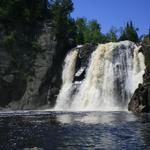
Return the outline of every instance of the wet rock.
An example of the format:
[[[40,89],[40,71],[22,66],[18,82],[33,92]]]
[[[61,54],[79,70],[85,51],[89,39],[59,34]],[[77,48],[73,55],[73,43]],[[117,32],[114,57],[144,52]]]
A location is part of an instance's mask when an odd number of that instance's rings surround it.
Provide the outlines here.
[[[128,106],[128,110],[136,113],[146,112],[150,112],[150,58],[149,60],[150,56],[150,39],[147,38],[146,41],[144,39],[144,43],[143,41],[142,46],[140,50],[144,53],[145,58],[145,62],[146,66],[145,72],[143,76],[143,84],[139,84],[138,88],[135,91]]]
[[[91,55],[94,50],[96,49],[97,45],[92,44],[88,43],[87,44],[80,46],[78,46],[74,49],[78,49],[79,52],[76,65],[76,68],[74,81],[82,81],[85,77],[86,70],[88,66],[90,58]]]
[[[150,87],[146,86],[144,86],[141,84],[140,83],[137,89],[136,89],[134,93],[128,106],[129,111],[136,112],[134,113],[149,112],[150,110],[150,104],[149,106],[150,102],[149,100],[150,92]]]

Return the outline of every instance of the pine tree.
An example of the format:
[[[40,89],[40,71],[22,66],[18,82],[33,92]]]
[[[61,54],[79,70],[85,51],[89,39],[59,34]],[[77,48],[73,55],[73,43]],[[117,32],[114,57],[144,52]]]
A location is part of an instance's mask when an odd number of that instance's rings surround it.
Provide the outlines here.
[[[70,16],[70,14],[73,10],[73,4],[71,0],[52,0],[51,5],[51,6],[50,10],[52,19],[54,23],[53,23],[55,27],[55,33],[58,41],[63,41],[64,49],[66,48],[67,49],[72,48],[70,47],[75,46],[75,39],[76,33],[75,22]],[[73,42],[68,42],[68,41],[72,41]]]
[[[114,27],[112,27],[106,35],[106,38],[107,42],[116,42],[118,39],[117,34],[118,30]]]
[[[129,40],[135,42],[139,42],[139,38],[137,32],[137,30],[133,25],[132,21],[129,22],[128,21],[125,27],[122,32],[120,37],[119,40]]]
[[[87,29],[87,22],[86,18],[77,18],[76,22],[74,23],[76,23],[77,33],[76,40],[77,44],[84,44],[85,40],[84,34],[86,29]]]
[[[91,42],[96,44],[97,43],[101,42],[101,27],[99,23],[98,24],[97,20],[91,20],[93,21],[89,21],[88,26],[89,31],[87,31],[87,37],[86,35],[87,39],[87,42]]]

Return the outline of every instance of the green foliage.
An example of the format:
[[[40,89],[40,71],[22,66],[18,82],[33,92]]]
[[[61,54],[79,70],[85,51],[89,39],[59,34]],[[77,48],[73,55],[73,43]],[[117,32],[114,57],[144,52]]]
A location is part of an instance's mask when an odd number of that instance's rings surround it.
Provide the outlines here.
[[[0,0],[0,20],[4,22],[9,22],[26,23],[36,23],[40,20],[44,20],[49,14],[46,12],[48,12],[47,8],[48,2],[48,0],[6,0]]]
[[[85,33],[85,42],[87,43],[92,42],[93,43],[97,43],[101,42],[101,28],[97,21],[96,20],[92,20],[91,22],[90,20],[87,26],[87,29]]]
[[[73,47],[71,46],[75,46],[75,42],[76,32],[75,22],[70,16],[70,14],[73,10],[73,4],[71,0],[52,0],[50,9],[51,15],[55,28],[55,33],[58,41],[62,43],[64,48],[66,48],[67,49]]]
[[[33,73],[34,64],[37,54],[41,52],[41,48],[37,41],[42,28],[44,22],[50,22],[53,27],[57,42],[57,48],[60,52],[60,57],[62,58],[61,54],[65,54],[67,50],[76,45],[76,30],[75,21],[70,16],[70,14],[73,10],[73,4],[71,0],[0,0],[0,23],[3,28],[3,37],[0,37],[1,43],[8,52],[12,59],[11,66],[12,69],[16,69],[27,74]]]
[[[138,38],[137,29],[133,25],[132,21],[128,22],[127,23],[125,27],[121,29],[121,34],[119,38],[118,35],[118,29],[117,29],[114,27],[111,28],[108,33],[104,34],[101,31],[101,25],[95,20],[87,21],[87,19],[85,18],[77,18],[76,22],[77,32],[76,40],[78,44],[91,43],[99,43],[114,42],[126,40],[129,40],[137,43],[138,42],[140,41],[139,36]]]
[[[119,40],[130,40],[134,42],[139,42],[137,31],[132,22],[127,22],[126,26],[122,29],[120,37],[118,39],[118,30],[113,26],[108,33],[104,34],[102,32],[100,23],[97,22],[97,20],[91,20],[89,21],[85,18],[77,18],[75,21],[70,15],[73,10],[73,5],[72,0],[0,0],[0,23],[5,29],[3,38],[2,43],[7,50],[13,58],[13,62],[12,63],[13,67],[24,72],[33,72],[33,67],[34,61],[37,55],[41,50],[40,46],[37,41],[38,37],[38,30],[40,33],[40,28],[44,22],[51,22],[54,30],[52,31],[55,33],[57,42],[58,43],[56,48],[58,51],[61,58],[62,58],[62,55],[65,55],[66,51],[78,44],[92,43],[96,44],[98,43],[115,42]],[[149,39],[150,37],[150,29],[149,31]]]
[[[37,41],[38,35],[40,31],[40,28],[44,21],[45,21],[49,18],[50,19],[49,3],[48,0],[0,0],[0,23],[3,28],[3,37],[0,37],[2,40],[1,44],[6,50],[8,52],[12,59],[11,66],[11,70],[13,70],[14,69],[26,74],[33,74],[34,70],[34,66],[33,65],[37,55],[40,51],[41,49]]]
[[[87,29],[86,24],[87,26],[87,20],[84,18],[77,18],[76,22],[75,22],[77,30],[76,29],[77,34],[76,39],[77,44],[82,44],[86,41],[84,41],[85,37],[85,34],[83,33],[85,33]]]
[[[112,27],[106,35],[106,40],[109,42],[117,42],[118,39],[117,34],[118,30],[114,27]]]
[[[138,28],[137,30],[133,25],[132,21],[129,22],[128,21],[125,27],[122,32],[120,37],[119,40],[129,40],[135,42],[139,42],[139,38],[137,32]]]
[[[101,32],[101,27],[99,23],[98,24],[97,20],[95,20],[87,21],[86,18],[77,18],[76,23],[77,31],[77,35],[76,40],[78,44],[91,43],[101,43],[105,42],[105,38],[103,34]]]

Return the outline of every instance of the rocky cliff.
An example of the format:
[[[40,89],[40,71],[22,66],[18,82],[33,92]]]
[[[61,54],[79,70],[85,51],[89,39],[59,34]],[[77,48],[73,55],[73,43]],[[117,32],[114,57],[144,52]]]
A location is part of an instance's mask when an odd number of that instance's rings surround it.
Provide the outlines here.
[[[17,38],[15,37],[11,37],[12,42],[14,42],[8,50],[6,46],[2,44],[6,35],[4,26],[1,27],[1,31],[5,31],[0,33],[0,108],[3,109],[13,110],[24,109],[39,109],[50,108],[54,106],[56,101],[57,96],[59,92],[62,81],[61,77],[64,58],[68,52],[68,48],[66,48],[65,44],[63,39],[59,39],[54,32],[55,28],[50,22],[46,22],[34,29],[34,32],[30,35],[33,36],[34,34],[34,40],[36,43],[35,47],[40,47],[39,52],[36,52],[36,56],[31,56],[33,55],[30,51],[32,51],[31,47],[27,46],[31,43],[26,43],[22,38],[21,42],[26,45],[19,44],[21,38],[19,36],[24,29],[24,28],[15,27],[17,28],[15,32]],[[90,54],[95,50],[96,46],[92,44],[86,44],[83,46],[76,47],[79,49],[78,62],[76,66],[76,73],[81,68],[85,68],[81,75],[75,76],[74,81],[81,81],[84,77]],[[16,55],[15,65],[12,64],[14,57],[13,55],[16,54],[16,51],[29,51],[29,55],[31,59],[32,63],[31,65],[26,53],[21,55],[22,56]],[[22,62],[25,64],[18,66],[16,64]],[[15,52],[10,53],[9,49],[13,49]],[[21,35],[23,38],[26,35]],[[15,39],[16,38],[16,41],[12,41]],[[27,72],[31,71],[31,73]],[[11,31],[8,32],[11,33]]]
[[[58,44],[56,37],[54,33],[54,27],[52,27],[50,23],[45,23],[40,29],[39,35],[37,37],[37,44],[40,48],[40,52],[37,54],[33,64],[31,67],[33,66],[34,74],[25,76],[21,71],[20,72],[21,68],[13,67],[15,68],[11,69],[12,58],[8,51],[0,44],[0,108],[3,109],[14,109],[12,110],[21,109],[37,109],[45,107],[49,107],[53,106],[55,102],[56,96],[58,94],[61,83],[61,79],[62,65],[64,58],[68,50],[64,50],[63,44],[60,43]],[[28,60],[25,64],[29,64]],[[2,37],[5,35],[1,35],[1,39]]]
[[[145,56],[145,62],[146,66],[145,73],[143,76],[143,84],[139,84],[138,88],[135,91],[128,106],[128,110],[133,112],[136,113],[146,112],[150,112],[150,58],[149,60],[150,54],[150,40],[148,36],[144,41],[142,45],[142,49],[141,49],[143,52]]]
[[[39,109],[50,108],[54,106],[56,101],[57,96],[59,92],[62,81],[61,77],[62,71],[63,62],[66,55],[68,51],[64,50],[63,43],[57,41],[57,39],[53,31],[54,30],[50,23],[45,23],[40,30],[37,40],[37,42],[40,47],[40,53],[38,53],[34,62],[33,65],[34,74],[32,75],[24,76],[19,70],[15,69],[10,69],[12,60],[13,59],[9,53],[4,49],[2,45],[0,45],[0,109],[11,109],[16,110],[21,109]],[[139,84],[139,86],[134,93],[128,106],[129,111],[136,112],[150,112],[150,78],[149,55],[150,47],[148,43],[143,43],[142,49],[141,49],[146,57],[146,65],[147,67],[143,76],[143,84]],[[78,46],[74,49],[78,49],[78,53],[76,67],[75,71],[74,82],[84,80],[86,70],[88,66],[88,62],[92,52],[96,49],[97,46],[92,44],[86,44],[82,46]],[[1,32],[1,37],[4,36]]]
[[[7,106],[10,107],[12,109],[36,109],[43,106],[48,104],[47,95],[47,90],[46,93],[40,92],[40,89],[45,79],[48,71],[52,69],[51,68],[53,64],[53,59],[56,54],[56,47],[57,43],[56,38],[52,31],[54,29],[48,25],[50,24],[44,24],[42,31],[38,38],[38,44],[39,44],[41,48],[41,52],[36,56],[36,59],[34,65],[34,72],[35,72],[33,76],[29,76],[26,80],[26,87],[24,92],[22,95],[22,96],[19,101],[15,102],[13,101]]]

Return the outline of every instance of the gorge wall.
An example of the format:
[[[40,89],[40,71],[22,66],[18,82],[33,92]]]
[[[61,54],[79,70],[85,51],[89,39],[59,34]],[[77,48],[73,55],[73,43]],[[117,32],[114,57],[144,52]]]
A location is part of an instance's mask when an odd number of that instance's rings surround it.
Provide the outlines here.
[[[129,101],[130,101],[128,108],[130,111],[137,112],[149,112],[149,72],[147,68],[144,75],[144,57],[140,54],[144,53],[146,55],[147,51],[140,46],[138,47],[133,43],[128,41],[117,43],[104,44],[104,48],[101,47],[97,45],[90,44],[80,45],[70,51],[67,56],[67,50],[65,54],[63,48],[61,54],[61,47],[57,48],[57,41],[55,36],[52,31],[54,29],[46,23],[43,27],[38,39],[38,42],[41,46],[42,51],[37,56],[34,64],[35,74],[27,78],[25,78],[16,72],[7,73],[6,75],[1,76],[0,93],[1,102],[0,103],[2,111],[3,110],[33,109],[46,109],[53,108],[56,110],[95,110],[125,110]],[[5,51],[1,51],[0,55],[1,57],[1,71],[5,72],[10,66],[10,57]],[[64,58],[65,59],[64,66],[63,64]],[[142,82],[143,73],[144,77]],[[93,60],[97,59],[97,61]],[[106,63],[104,59],[106,59]]]
[[[71,0],[67,1],[61,0],[63,1],[40,0],[32,1],[26,0],[16,1],[8,0],[0,2],[0,109],[37,109],[46,106],[52,107],[55,103],[56,95],[58,94],[61,83],[61,78],[62,64],[65,56],[69,49],[75,46],[76,30],[74,19],[69,15],[73,10],[73,4]]]
[[[74,109],[72,110],[99,110],[98,108],[103,107],[107,110],[112,109],[112,105],[117,106],[123,109],[127,108],[127,104],[131,98],[128,108],[134,112],[149,112],[149,99],[150,59],[150,40],[150,36],[142,43],[142,47],[136,45],[132,42],[127,41],[112,43],[110,42],[113,41],[130,40],[139,43],[139,39],[136,30],[131,22],[128,22],[121,35],[117,38],[116,32],[109,33],[105,35],[101,33],[101,28],[97,21],[87,21],[83,18],[79,18],[75,20],[71,17],[71,13],[73,10],[73,4],[71,0],[65,1],[66,0],[58,1],[45,0],[31,1],[27,0],[17,1],[8,0],[0,3],[0,90],[0,109],[4,110],[33,109],[42,109],[53,108],[56,110]],[[142,76],[144,72],[144,60],[143,53],[145,56],[146,71],[143,77],[144,82],[142,82]],[[96,45],[97,42],[107,44]],[[79,46],[75,47],[78,44],[84,44]],[[95,44],[86,44],[91,42]]]
[[[7,110],[11,109],[15,110],[22,109],[36,109],[44,107],[44,106],[49,107],[53,106],[55,102],[56,96],[58,94],[61,83],[61,77],[62,63],[67,52],[68,51],[64,50],[63,44],[59,43],[58,45],[55,33],[54,34],[54,29],[50,23],[45,23],[38,29],[39,34],[37,37],[37,43],[40,47],[40,52],[36,56],[34,63],[33,61],[33,66],[34,74],[29,75],[25,76],[20,70],[22,70],[16,66],[12,67],[12,58],[8,51],[0,44],[0,108]],[[23,47],[22,45],[22,49],[28,50],[28,47]],[[27,60],[26,64],[32,67]],[[16,45],[15,50],[20,48]],[[1,35],[1,39],[5,36]]]

